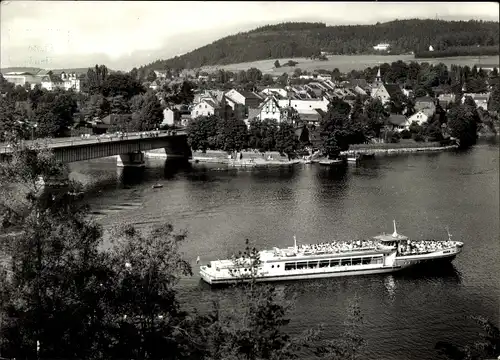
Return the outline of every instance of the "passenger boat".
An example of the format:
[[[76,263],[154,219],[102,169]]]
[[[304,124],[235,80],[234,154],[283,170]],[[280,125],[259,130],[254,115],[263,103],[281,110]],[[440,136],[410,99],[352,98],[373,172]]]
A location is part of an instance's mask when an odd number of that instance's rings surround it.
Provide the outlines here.
[[[353,154],[351,154],[347,156],[347,161],[351,163],[356,163],[360,161],[361,157],[359,155]]]
[[[425,250],[422,246],[413,245],[420,243],[410,241],[406,236],[397,234],[394,221],[394,233],[390,235],[383,234],[375,237],[370,240],[364,240],[305,245],[298,246],[294,236],[294,246],[284,249],[263,250],[259,252],[260,263],[256,269],[252,269],[251,261],[247,259],[225,260],[212,261],[208,264],[200,267],[200,274],[202,279],[211,285],[226,284],[249,281],[254,275],[256,282],[265,282],[324,278],[357,275],[364,275],[396,272],[410,267],[430,261],[442,260],[451,261],[461,250],[464,243],[448,241],[435,241],[433,246],[427,244]]]

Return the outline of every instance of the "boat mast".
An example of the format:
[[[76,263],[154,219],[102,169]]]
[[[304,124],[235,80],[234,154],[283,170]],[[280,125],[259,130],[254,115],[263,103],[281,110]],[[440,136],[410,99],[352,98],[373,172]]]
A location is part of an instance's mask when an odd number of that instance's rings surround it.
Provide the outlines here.
[[[296,254],[298,250],[297,245],[296,237],[294,234],[294,250]]]
[[[394,233],[392,235],[393,237],[397,237],[398,235],[396,227],[396,223],[394,219],[393,221],[394,229]]]

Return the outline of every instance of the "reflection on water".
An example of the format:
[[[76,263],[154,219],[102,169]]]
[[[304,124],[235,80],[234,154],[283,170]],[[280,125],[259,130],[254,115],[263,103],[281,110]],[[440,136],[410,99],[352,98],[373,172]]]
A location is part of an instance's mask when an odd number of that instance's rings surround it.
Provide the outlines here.
[[[287,294],[297,294],[296,303],[288,330],[293,335],[321,323],[325,324],[325,335],[334,339],[341,331],[349,300],[358,293],[365,322],[366,337],[369,343],[365,357],[371,359],[435,359],[434,342],[451,337],[456,341],[466,342],[475,332],[463,319],[464,315],[475,314],[498,318],[500,293],[498,252],[499,215],[498,146],[493,139],[469,151],[401,155],[368,159],[355,166],[329,168],[316,164],[264,169],[238,169],[215,165],[168,163],[158,159],[150,160],[141,173],[133,169],[117,175],[115,159],[72,164],[72,176],[94,191],[87,194],[87,200],[106,230],[119,223],[136,224],[140,227],[169,221],[177,228],[188,230],[188,237],[182,248],[185,258],[193,265],[195,276],[182,279],[179,288],[180,300],[188,307],[209,308],[212,300],[219,296],[229,305],[234,299],[231,289],[214,290],[199,280],[195,260],[199,254],[203,263],[225,257],[245,248],[244,241],[247,237],[258,248],[286,247],[292,245],[294,234],[300,244],[372,237],[383,231],[391,231],[392,218],[397,220],[399,232],[413,238],[446,239],[446,225],[450,228],[456,240],[464,241],[464,250],[452,263],[425,270],[421,268],[389,275],[357,276],[281,283],[275,284]],[[163,188],[151,189],[155,183],[161,183]]]

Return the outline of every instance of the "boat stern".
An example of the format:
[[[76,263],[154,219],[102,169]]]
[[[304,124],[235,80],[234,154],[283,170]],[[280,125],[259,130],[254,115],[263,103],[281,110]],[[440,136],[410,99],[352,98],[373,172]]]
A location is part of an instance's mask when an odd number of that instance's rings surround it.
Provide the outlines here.
[[[200,266],[200,272],[199,272],[202,279],[209,284],[212,284],[213,282],[214,276],[212,273],[213,271],[211,267],[207,265],[202,265],[204,266]]]

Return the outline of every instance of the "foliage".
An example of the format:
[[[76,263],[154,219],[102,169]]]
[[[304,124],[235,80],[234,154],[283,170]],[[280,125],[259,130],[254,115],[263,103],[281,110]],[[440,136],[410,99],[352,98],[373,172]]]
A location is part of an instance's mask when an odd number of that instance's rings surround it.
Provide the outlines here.
[[[163,111],[159,101],[157,97],[154,93],[148,93],[145,97],[139,111],[139,115],[138,120],[139,124],[138,129],[140,131],[146,131],[153,130],[159,127],[163,119]]]
[[[321,23],[287,23],[258,28],[252,31],[223,38],[186,54],[166,60],[158,60],[142,68],[161,70],[167,67],[181,69],[187,67],[188,63],[192,67],[199,67],[207,65],[221,65],[254,61],[266,59],[279,59],[295,57],[310,57],[319,54],[321,50],[332,54],[345,55],[375,53],[372,47],[383,39],[391,44],[391,54],[427,50],[429,38],[434,39],[435,53],[456,46],[472,46],[481,45],[481,49],[486,46],[498,46],[499,32],[496,22],[425,20],[412,19],[410,20],[399,20],[373,25],[339,26],[327,26]]]
[[[289,160],[291,156],[298,148],[298,140],[295,134],[295,130],[292,124],[285,123],[281,123],[278,130],[276,134],[276,149],[282,154],[287,154]]]
[[[489,101],[488,108],[489,111],[495,111],[500,114],[500,87],[497,83],[492,89]]]
[[[331,159],[338,157],[341,151],[346,151],[349,147],[349,139],[352,133],[349,125],[348,115],[342,112],[342,109],[337,109],[332,106],[330,106],[328,111],[322,119],[320,123],[321,133],[321,137],[323,140],[323,153]]]
[[[85,81],[87,89],[90,94],[97,94],[102,92],[102,87],[107,78],[109,74],[109,71],[105,65],[100,65],[100,66],[96,64],[94,68],[89,68],[87,72]]]
[[[272,151],[276,149],[276,138],[278,130],[278,124],[276,120],[272,119],[265,119],[261,121],[257,120],[250,120],[249,137],[249,147],[252,148],[257,149],[262,152],[268,151]]]
[[[462,104],[458,104],[451,108],[448,114],[448,119],[447,123],[450,133],[450,135],[458,140],[460,147],[467,147],[475,144],[477,139],[477,127],[479,122],[479,118],[476,107],[466,103]]]
[[[498,46],[494,45],[492,46],[484,46],[480,47],[474,46],[458,46],[436,51],[424,51],[415,53],[415,58],[441,58],[446,57],[469,56],[478,56],[499,55]]]
[[[243,120],[232,118],[224,117],[218,119],[217,124],[216,141],[216,145],[218,149],[223,150],[229,152],[236,151],[240,151],[247,148],[248,144],[247,141],[248,135],[247,131],[247,127]]]
[[[106,97],[110,96],[112,97],[121,96],[128,101],[131,98],[135,95],[140,94],[145,92],[145,90],[141,84],[137,80],[132,78],[129,74],[112,73],[104,80],[101,86],[101,93]]]
[[[475,360],[491,358],[497,358],[500,354],[500,330],[493,322],[482,316],[469,316],[469,319],[473,320],[481,329],[483,333],[479,333],[479,339],[470,344],[463,346],[459,346],[448,342],[442,341],[437,342],[435,348],[441,356],[449,360]]]
[[[274,67],[276,68],[280,68],[281,66],[279,60],[276,60],[274,63]]]
[[[216,149],[217,133],[217,127],[219,119],[216,116],[212,115],[208,117],[199,117],[194,119],[189,122],[186,129],[188,138],[188,142],[193,151],[200,150],[205,151],[209,149]]]
[[[379,99],[371,99],[365,107],[365,112],[367,124],[367,137],[380,137],[380,133],[383,126],[384,126],[389,115],[383,105]]]

